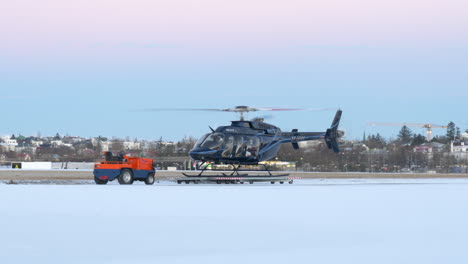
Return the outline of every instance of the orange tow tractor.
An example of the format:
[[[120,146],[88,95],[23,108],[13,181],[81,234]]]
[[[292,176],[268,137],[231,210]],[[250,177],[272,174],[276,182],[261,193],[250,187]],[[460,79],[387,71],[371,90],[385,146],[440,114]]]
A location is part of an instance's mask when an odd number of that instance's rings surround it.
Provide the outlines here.
[[[145,184],[150,185],[154,184],[155,180],[155,170],[153,166],[153,159],[142,158],[119,154],[115,156],[110,152],[104,152],[105,161],[99,162],[95,164],[93,173],[96,184],[107,184],[108,181],[118,180],[119,184],[131,184],[136,180],[145,182]]]

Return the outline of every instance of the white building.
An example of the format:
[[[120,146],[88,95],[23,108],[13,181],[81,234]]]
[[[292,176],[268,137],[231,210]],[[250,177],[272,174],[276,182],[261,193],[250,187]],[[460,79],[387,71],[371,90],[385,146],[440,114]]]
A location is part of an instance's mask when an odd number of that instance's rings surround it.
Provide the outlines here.
[[[468,159],[468,144],[467,144],[464,142],[457,143],[451,142],[451,155],[460,160]]]
[[[457,143],[459,144],[451,142],[451,152],[456,152],[460,153],[461,152],[466,152],[464,153],[468,152],[468,144],[465,144],[465,142]]]
[[[53,147],[65,147],[72,148],[73,146],[72,144],[66,143],[65,143],[61,140],[54,140],[49,143],[51,143]]]
[[[30,142],[32,143],[30,144],[36,147],[38,147],[43,144],[44,144],[44,141],[40,140],[31,140]]]
[[[141,149],[141,144],[140,142],[136,142],[126,141],[124,142],[123,143],[124,149],[127,150],[136,150]]]
[[[0,149],[1,147],[3,151],[15,151],[18,144],[16,139],[11,139],[11,137],[9,136],[4,136],[0,138]]]
[[[101,148],[103,152],[105,151],[109,151],[111,142],[109,141],[100,140],[99,138],[93,138],[92,137],[91,142],[93,146],[93,147],[97,147],[99,143],[101,146]]]
[[[101,145],[102,151],[109,151],[110,147],[110,142],[108,141],[101,141]]]
[[[465,132],[461,134],[462,141],[463,140],[468,141],[468,132]]]
[[[78,143],[86,140],[85,138],[74,136],[66,136],[62,138],[62,141],[69,143]]]

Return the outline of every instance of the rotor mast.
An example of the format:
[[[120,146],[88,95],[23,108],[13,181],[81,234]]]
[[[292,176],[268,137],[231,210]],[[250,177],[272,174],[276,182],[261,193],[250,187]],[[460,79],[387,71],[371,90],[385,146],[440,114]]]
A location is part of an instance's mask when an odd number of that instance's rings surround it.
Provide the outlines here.
[[[235,108],[227,109],[224,110],[230,112],[235,112],[240,114],[240,121],[245,121],[244,114],[252,111],[259,111],[259,109],[251,108],[247,106],[236,106]]]
[[[233,108],[223,109],[221,111],[231,112],[235,112],[240,114],[240,121],[245,121],[244,114],[244,113],[262,111],[298,111],[305,110],[307,109],[302,109],[296,108],[298,109],[280,108],[257,108],[245,106],[237,106]]]

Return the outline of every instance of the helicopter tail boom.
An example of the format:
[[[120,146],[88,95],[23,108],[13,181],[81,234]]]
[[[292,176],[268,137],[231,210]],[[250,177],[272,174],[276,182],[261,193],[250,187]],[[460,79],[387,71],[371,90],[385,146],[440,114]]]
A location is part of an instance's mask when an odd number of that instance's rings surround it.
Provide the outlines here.
[[[340,150],[338,147],[338,138],[342,136],[344,132],[337,130],[340,123],[341,115],[342,111],[338,109],[332,123],[331,127],[325,132],[300,132],[296,129],[294,129],[290,132],[285,132],[281,133],[282,139],[277,143],[292,143],[295,150],[299,148],[298,142],[305,141],[324,139],[329,149],[333,149],[334,152],[339,152]]]
[[[295,150],[299,148],[298,142],[324,139],[327,145],[327,147],[337,153],[339,152],[338,141],[337,143],[338,138],[342,136],[343,132],[338,130],[339,123],[341,118],[342,111],[338,110],[336,114],[332,123],[331,127],[324,132],[300,132],[299,133],[297,129],[293,129],[292,132],[283,132],[282,134],[283,140],[280,141],[280,143],[292,143]]]

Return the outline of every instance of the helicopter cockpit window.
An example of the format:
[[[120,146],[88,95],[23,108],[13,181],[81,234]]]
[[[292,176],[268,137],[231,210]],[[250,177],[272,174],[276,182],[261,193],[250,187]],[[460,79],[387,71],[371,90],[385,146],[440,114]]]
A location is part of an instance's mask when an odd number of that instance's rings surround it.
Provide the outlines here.
[[[207,138],[201,143],[200,147],[205,148],[207,148],[213,150],[218,150],[223,145],[224,141],[224,135],[220,133],[212,133],[214,134],[209,134]]]
[[[245,146],[244,137],[240,136],[236,136],[235,139],[236,149],[235,156],[238,157],[242,157],[244,156]]]
[[[252,137],[248,140],[247,144],[246,157],[255,156],[253,157],[257,156],[260,144],[260,139],[257,137]]]
[[[222,157],[230,157],[232,153],[232,151],[234,144],[234,137],[232,136],[228,136],[225,142],[224,149],[223,147]]]

